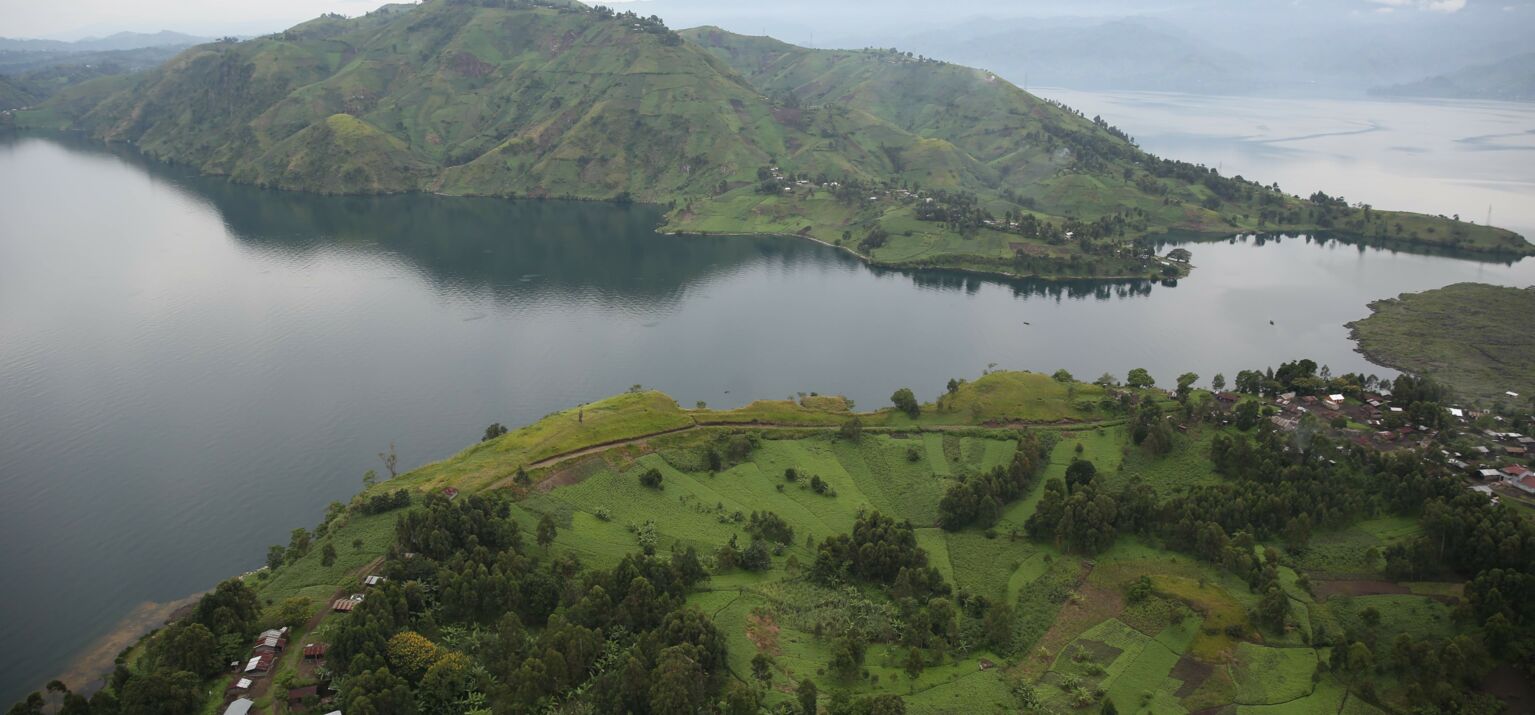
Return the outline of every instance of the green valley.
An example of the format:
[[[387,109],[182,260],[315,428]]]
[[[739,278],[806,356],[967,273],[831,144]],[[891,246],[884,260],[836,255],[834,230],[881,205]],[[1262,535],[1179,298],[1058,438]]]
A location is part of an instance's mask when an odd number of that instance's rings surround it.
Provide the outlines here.
[[[1206,235],[1290,231],[1330,232],[1363,241],[1514,256],[1535,253],[1535,247],[1511,232],[1449,218],[1378,210],[1317,192],[1305,199],[1253,181],[1150,155],[1106,121],[1030,95],[993,74],[888,49],[814,50],[710,28],[674,32],[655,19],[556,0],[433,0],[417,5],[391,5],[354,19],[326,16],[262,38],[200,45],[147,73],[93,79],[61,89],[39,106],[5,115],[17,127],[70,130],[133,146],[149,156],[261,186],[331,193],[436,192],[446,194],[640,201],[668,206],[663,233],[776,234],[814,238],[881,265],[1051,277],[1177,277],[1190,263],[1155,255],[1155,237],[1174,231]]]

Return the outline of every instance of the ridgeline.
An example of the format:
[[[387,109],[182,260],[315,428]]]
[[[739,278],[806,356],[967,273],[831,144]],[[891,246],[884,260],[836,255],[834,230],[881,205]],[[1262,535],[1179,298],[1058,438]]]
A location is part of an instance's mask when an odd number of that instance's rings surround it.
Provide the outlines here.
[[[1507,231],[1439,217],[1379,211],[1319,193],[1306,199],[1210,168],[1153,157],[1108,123],[1031,95],[992,74],[889,49],[813,50],[709,27],[674,33],[657,19],[556,0],[432,0],[418,5],[390,5],[354,19],[328,15],[267,37],[199,45],[151,72],[91,79],[60,90],[41,105],[0,119],[19,127],[62,129],[133,144],[146,155],[264,187],[332,193],[407,192],[652,202],[669,207],[664,233],[793,234],[834,244],[877,264],[1052,277],[1176,277],[1188,264],[1156,257],[1152,238],[1170,231],[1201,233],[1328,231],[1367,240],[1507,255],[1535,253],[1535,246]]]

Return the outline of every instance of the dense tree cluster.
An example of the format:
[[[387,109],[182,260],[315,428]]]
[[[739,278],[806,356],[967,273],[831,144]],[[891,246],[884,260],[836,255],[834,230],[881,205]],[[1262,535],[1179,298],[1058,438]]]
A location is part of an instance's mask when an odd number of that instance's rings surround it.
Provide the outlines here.
[[[1049,445],[1031,430],[1020,437],[1012,462],[1006,467],[998,466],[989,472],[962,480],[951,486],[939,504],[939,523],[945,530],[956,531],[974,523],[988,528],[994,525],[1000,517],[1004,507],[1029,491],[1048,460]]]
[[[1091,554],[1103,550],[1113,543],[1121,528],[1129,531],[1143,522],[1145,513],[1154,503],[1154,496],[1135,484],[1115,496],[1097,482],[1097,470],[1090,461],[1077,459],[1069,466],[1065,480],[1053,479],[1046,482],[1042,498],[1034,514],[1025,522],[1025,528],[1031,537],[1051,540],[1064,548]]]
[[[376,514],[410,506],[411,502],[411,495],[407,490],[402,489],[392,492],[383,492],[375,494],[361,501],[357,506],[358,511],[364,514]]]
[[[707,575],[695,551],[677,551],[668,560],[633,554],[609,570],[589,571],[570,558],[544,560],[524,550],[520,533],[504,502],[472,495],[454,502],[434,497],[398,522],[396,544],[384,570],[391,578],[337,625],[329,657],[343,678],[342,699],[345,712],[381,713],[446,712],[474,699],[499,712],[531,712],[580,696],[598,711],[690,712],[717,700],[724,688],[725,641],[705,615],[682,605],[687,591]],[[450,623],[489,629],[489,637],[465,653],[432,640]]]
[[[820,544],[812,570],[812,579],[824,584],[836,584],[849,578],[889,586],[903,578],[914,593],[940,592],[947,589],[936,569],[928,565],[926,552],[917,546],[914,529],[909,522],[899,522],[876,511],[859,514],[851,534],[840,534],[827,538]]]
[[[783,545],[793,544],[794,536],[794,528],[778,514],[768,511],[759,512],[753,511],[748,518],[746,528],[747,533],[758,539]]]

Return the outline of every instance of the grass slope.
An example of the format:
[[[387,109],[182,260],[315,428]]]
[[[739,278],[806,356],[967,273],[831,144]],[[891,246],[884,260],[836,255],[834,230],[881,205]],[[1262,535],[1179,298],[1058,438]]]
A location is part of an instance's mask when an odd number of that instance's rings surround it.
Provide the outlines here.
[[[1386,583],[1365,553],[1417,533],[1413,519],[1383,518],[1317,534],[1308,550],[1284,556],[1277,573],[1292,606],[1291,627],[1276,631],[1253,620],[1261,598],[1243,580],[1214,565],[1127,535],[1090,560],[1014,534],[1034,511],[1041,488],[1010,505],[997,527],[949,532],[937,527],[937,502],[957,480],[1011,461],[1024,417],[1032,429],[1056,431],[1045,478],[1059,478],[1076,457],[1093,461],[1106,485],[1126,485],[1136,478],[1170,494],[1182,485],[1217,480],[1207,461],[1208,435],[1195,433],[1165,458],[1127,447],[1127,429],[1114,421],[1080,424],[1099,392],[1032,373],[993,373],[945,395],[943,408],[928,404],[916,420],[889,410],[861,414],[867,430],[855,441],[836,430],[852,413],[844,400],[828,397],[754,403],[738,410],[684,410],[660,392],[635,391],[562,412],[375,487],[379,490],[511,489],[513,517],[529,532],[547,515],[558,527],[554,541],[539,556],[571,555],[594,568],[612,567],[653,535],[656,551],[692,546],[707,557],[733,538],[745,545],[747,514],[773,511],[795,531],[763,572],[718,572],[687,600],[709,614],[727,641],[733,676],[749,682],[756,654],[771,655],[772,684],[762,692],[769,708],[794,702],[794,684],[809,678],[822,693],[899,694],[913,713],[1014,712],[1014,689],[1026,682],[1045,704],[1059,711],[1097,710],[1106,699],[1127,713],[1373,711],[1330,673],[1311,679],[1324,652],[1311,644],[1323,625],[1330,634],[1369,632],[1383,644],[1404,633],[1418,639],[1456,635],[1450,600],[1462,596],[1457,583]],[[1012,606],[1012,650],[1000,653],[968,645],[930,657],[915,679],[905,673],[906,649],[880,641],[869,645],[859,676],[842,680],[829,672],[835,633],[900,629],[898,611],[883,592],[855,585],[827,588],[807,578],[815,543],[850,529],[860,514],[873,509],[911,521],[930,562],[958,593]],[[399,511],[369,516],[353,511],[332,522],[305,557],[253,578],[270,616],[285,599],[304,596],[318,610],[334,592],[359,590],[356,579],[388,548]],[[711,472],[708,453],[750,434],[756,445]],[[1153,593],[1132,603],[1126,588],[1146,576]],[[661,489],[644,487],[638,477],[652,468],[662,474]],[[326,618],[308,638],[324,641],[334,621]],[[1390,679],[1378,681],[1388,702],[1401,695]],[[335,547],[337,560],[327,567],[320,557],[326,542]],[[979,643],[978,622],[969,623],[963,642]],[[524,486],[510,478],[522,466],[535,482]],[[826,482],[825,494],[809,487],[812,476]],[[1325,576],[1369,581],[1324,581]]]
[[[1507,399],[1504,393],[1509,390],[1526,396],[1535,395],[1535,337],[1525,327],[1530,315],[1535,315],[1535,288],[1519,289],[1463,282],[1438,289],[1371,303],[1372,316],[1349,324],[1360,351],[1376,363],[1433,378],[1450,386],[1461,397],[1487,402]]]

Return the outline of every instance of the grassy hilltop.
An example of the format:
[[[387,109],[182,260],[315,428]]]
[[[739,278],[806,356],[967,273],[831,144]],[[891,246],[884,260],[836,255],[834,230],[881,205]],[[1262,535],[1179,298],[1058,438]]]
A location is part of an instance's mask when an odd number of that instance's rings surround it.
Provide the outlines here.
[[[1066,375],[1000,372],[952,385],[934,402],[858,413],[841,397],[811,395],[728,410],[684,409],[662,393],[636,390],[501,432],[449,459],[378,483],[269,554],[269,568],[223,584],[191,614],[127,652],[113,688],[125,705],[176,692],[205,712],[219,712],[227,662],[249,649],[247,634],[280,624],[292,626],[291,642],[330,644],[323,671],[290,648],[250,691],[258,712],[279,712],[284,689],[331,680],[345,712],[926,713],[1098,713],[1282,713],[1497,712],[1492,695],[1519,698],[1535,628],[1517,611],[1529,572],[1535,522],[1466,489],[1461,479],[1409,445],[1362,450],[1354,429],[1303,422],[1304,439],[1262,419],[1272,400],[1242,393],[1235,405],[1206,391],[1076,383]],[[1365,409],[1357,375],[1323,379],[1292,363],[1276,373],[1277,388],[1349,392],[1348,411]],[[331,613],[330,603],[354,593],[368,594],[349,614]],[[1412,396],[1412,377],[1395,385],[1416,411],[1441,409]],[[177,655],[179,644],[221,648],[210,658]],[[366,588],[367,574],[389,579]]]
[[[709,28],[676,33],[654,20],[550,0],[430,0],[419,5],[391,5],[352,20],[329,15],[256,40],[199,45],[150,73],[95,79],[61,90],[44,104],[8,118],[16,126],[78,130],[109,141],[131,142],[147,155],[263,186],[334,193],[425,191],[460,194],[646,201],[671,206],[664,232],[798,234],[833,243],[879,264],[1054,276],[1178,275],[1187,267],[1160,261],[1134,239],[1171,230],[1203,232],[1333,230],[1366,238],[1513,254],[1531,252],[1531,245],[1507,231],[1439,218],[1354,207],[1320,194],[1307,201],[1246,180],[1148,155],[1109,124],[1033,96],[987,72],[885,50],[813,50]]]

